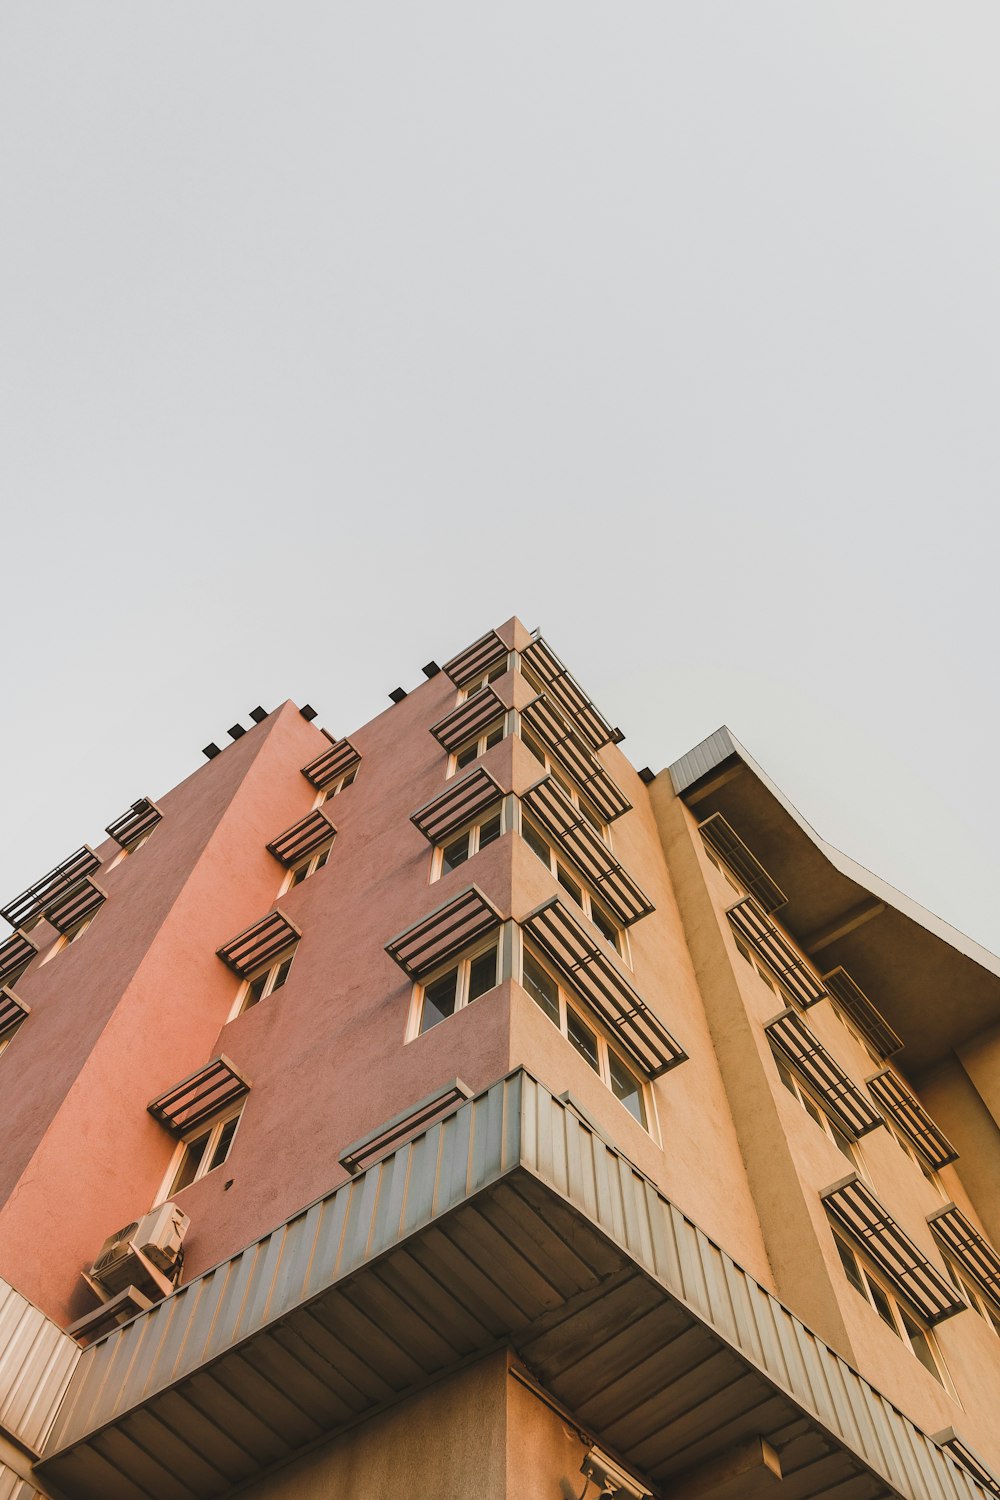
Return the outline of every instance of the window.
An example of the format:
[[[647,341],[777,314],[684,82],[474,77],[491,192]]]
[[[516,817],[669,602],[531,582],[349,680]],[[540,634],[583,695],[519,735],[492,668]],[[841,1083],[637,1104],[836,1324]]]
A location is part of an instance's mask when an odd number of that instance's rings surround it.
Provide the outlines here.
[[[504,657],[487,671],[464,685],[460,693],[460,701],[470,699],[504,675],[508,669],[508,657]]]
[[[603,937],[618,953],[627,958],[627,953],[624,932],[564,862],[559,859],[538,827],[522,811],[521,820],[521,834],[529,847],[547,867],[574,902],[594,924]]]
[[[176,1153],[158,1201],[169,1199],[225,1162],[229,1154],[243,1108],[242,1102],[237,1110],[231,1111],[216,1121],[199,1125],[182,1141]]]
[[[460,745],[451,758],[449,774],[466,766],[504,738],[505,730],[505,716],[500,716],[475,737]]]
[[[522,986],[547,1017],[552,1022],[640,1125],[649,1131],[645,1085],[631,1068],[610,1045],[593,1023],[586,1019],[578,1002],[569,998],[568,994],[530,950],[525,948],[522,955]]]
[[[260,1001],[274,993],[285,984],[292,964],[294,953],[289,953],[249,979],[238,995],[232,1018],[257,1005]]]
[[[482,947],[415,987],[408,1040],[424,1034],[495,987],[499,981],[499,949],[495,936],[487,947]]]
[[[610,835],[608,826],[598,816],[587,800],[543,747],[539,741],[522,722],[519,729],[519,736],[522,742],[534,757],[552,776],[573,803],[606,843],[610,845]]]
[[[438,879],[457,868],[500,837],[503,830],[503,819],[499,810],[451,838],[448,842],[434,849],[432,860],[432,880]]]
[[[72,944],[86,931],[93,922],[96,916],[96,912],[91,912],[79,922],[60,935],[42,959],[40,966],[46,964],[59,953]]]
[[[855,1144],[841,1127],[821,1108],[819,1104],[806,1089],[783,1059],[775,1053],[774,1058],[781,1081],[787,1090],[795,1097],[806,1112],[833,1142],[841,1152],[862,1176],[866,1176],[860,1154]]]
[[[944,1264],[950,1278],[968,1305],[979,1313],[996,1334],[1000,1335],[1000,1311],[988,1296],[976,1286],[975,1282],[946,1255],[944,1259]]]
[[[348,770],[320,792],[315,805],[319,806],[328,801],[351,785],[356,778],[358,771],[358,764],[356,763]]]
[[[292,867],[278,894],[283,894],[288,890],[295,887],[326,864],[330,856],[332,844],[329,844]]]
[[[883,1321],[911,1351],[934,1378],[947,1388],[943,1366],[929,1330],[896,1296],[893,1292],[880,1282],[861,1257],[846,1241],[835,1235],[836,1246],[847,1279],[855,1290],[868,1301]]]

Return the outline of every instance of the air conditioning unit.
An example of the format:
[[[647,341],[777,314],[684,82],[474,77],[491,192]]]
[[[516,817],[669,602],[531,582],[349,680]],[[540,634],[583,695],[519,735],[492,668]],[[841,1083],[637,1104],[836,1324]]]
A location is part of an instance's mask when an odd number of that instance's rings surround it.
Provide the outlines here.
[[[102,1298],[107,1299],[133,1285],[145,1290],[151,1286],[160,1296],[170,1290],[179,1272],[183,1240],[190,1223],[189,1216],[172,1202],[165,1202],[138,1220],[126,1225],[108,1238],[86,1276],[87,1281]]]

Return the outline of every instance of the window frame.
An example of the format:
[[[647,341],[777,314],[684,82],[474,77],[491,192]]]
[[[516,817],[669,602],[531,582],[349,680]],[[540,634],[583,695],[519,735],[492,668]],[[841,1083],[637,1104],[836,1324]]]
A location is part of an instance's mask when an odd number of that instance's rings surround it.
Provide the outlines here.
[[[893,1331],[903,1345],[953,1398],[956,1394],[943,1356],[932,1329],[871,1266],[861,1251],[851,1244],[847,1237],[834,1230],[833,1236],[845,1278],[854,1291],[866,1301],[882,1323]],[[919,1333],[927,1350],[933,1369],[922,1359],[913,1346],[913,1337],[906,1325],[907,1318]],[[890,1322],[879,1307],[872,1285],[889,1306],[894,1321]],[[847,1268],[845,1256],[849,1256],[863,1285],[864,1291]]]
[[[609,1039],[606,1027],[579,996],[570,988],[533,944],[522,935],[513,977],[541,1013],[579,1055],[583,1055],[568,1034],[568,1014],[573,1013],[596,1038],[599,1067],[591,1069],[630,1117],[656,1144],[660,1143],[654,1093],[649,1079],[644,1076],[634,1061]],[[558,1023],[541,1005],[525,982],[525,960],[526,956],[542,971],[557,990],[560,1018]],[[640,1120],[616,1093],[611,1081],[610,1058],[612,1054],[637,1083],[644,1118]]]
[[[325,844],[305,858],[290,866],[287,870],[278,893],[279,898],[302,883],[308,878],[326,865],[330,857],[334,840],[332,835]]]
[[[502,929],[496,929],[457,958],[452,958],[413,984],[403,1043],[408,1044],[430,1033],[499,987],[504,978],[504,953],[503,934]],[[425,993],[452,972],[457,973],[455,1006],[452,1012],[426,1028],[422,1027]],[[474,962],[492,949],[495,954],[495,981],[489,988],[470,1000],[469,995],[471,970]]]
[[[449,753],[445,779],[450,779],[458,772],[465,769],[483,756],[488,748],[493,748],[511,733],[510,717],[511,711],[504,708],[479,734],[463,742]],[[476,747],[475,753],[459,763],[460,759],[472,746]],[[501,733],[494,738],[498,725]],[[487,739],[493,743],[487,744]]]
[[[219,1168],[229,1160],[240,1126],[247,1096],[244,1094],[239,1101],[209,1120],[202,1120],[181,1136],[172,1155],[152,1208],[170,1200]],[[193,1141],[200,1139],[206,1133],[208,1137],[202,1157],[190,1181],[180,1188],[174,1187],[184,1161],[185,1154]],[[234,1117],[237,1122],[224,1157],[213,1165],[209,1166],[225,1127]]]
[[[487,811],[457,830],[448,834],[444,842],[432,845],[429,883],[435,883],[446,875],[469,863],[483,847],[488,847],[511,830],[511,821],[508,812],[509,796],[504,796],[500,801],[493,804]],[[445,850],[464,837],[468,842],[468,850],[465,860],[448,871],[444,869]],[[482,829],[499,818],[499,834],[484,845],[480,842]]]
[[[353,784],[359,772],[361,763],[359,759],[331,783],[318,791],[312,808],[320,807]]]
[[[241,981],[232,1009],[227,1019],[227,1023],[253,1009],[285,985],[297,950],[297,944],[292,944],[267,965]],[[251,989],[265,976],[265,984],[257,998],[247,1004]],[[278,983],[278,976],[283,967],[285,971]]]
[[[632,966],[627,930],[593,893],[589,884],[576,865],[555,846],[552,840],[525,811],[518,800],[517,832],[541,863],[546,864],[539,851],[525,835],[525,824],[529,827],[539,842],[545,845],[549,852],[548,867],[550,873],[575,906],[598,931],[603,939],[631,970]],[[615,940],[608,938],[594,918],[593,912],[595,907],[616,935]],[[583,900],[577,901],[573,893],[559,876],[560,869],[580,889]]]

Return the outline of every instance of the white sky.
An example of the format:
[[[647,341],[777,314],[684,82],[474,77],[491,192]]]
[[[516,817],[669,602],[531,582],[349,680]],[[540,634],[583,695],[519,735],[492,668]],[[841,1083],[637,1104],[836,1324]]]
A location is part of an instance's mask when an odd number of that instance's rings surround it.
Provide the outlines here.
[[[37,878],[142,794],[159,795],[203,762],[199,750],[257,703],[311,699],[330,729],[346,733],[387,706],[386,692],[514,612],[543,630],[626,737],[635,764],[666,765],[724,721],[824,836],[996,951],[1000,948],[996,695],[1000,293],[1000,14],[993,3],[845,0],[403,4],[8,0],[0,15],[0,469],[6,662],[0,791],[0,901]]]

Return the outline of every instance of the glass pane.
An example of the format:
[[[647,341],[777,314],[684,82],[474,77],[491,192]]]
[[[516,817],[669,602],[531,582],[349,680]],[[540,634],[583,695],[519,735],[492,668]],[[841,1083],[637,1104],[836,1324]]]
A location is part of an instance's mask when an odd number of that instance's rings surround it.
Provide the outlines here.
[[[526,730],[522,726],[521,733],[521,739],[525,746],[538,762],[544,766],[546,762],[545,754],[542,748],[535,738]]]
[[[226,1160],[238,1122],[238,1115],[224,1122],[206,1171],[211,1171]]]
[[[618,1056],[609,1047],[608,1051],[609,1065],[609,1073],[612,1091],[641,1125],[646,1126],[646,1120],[642,1087],[639,1080]]]
[[[500,742],[504,737],[504,727],[502,719],[492,728],[487,732],[485,743],[485,748],[487,749]]]
[[[535,854],[551,869],[551,857],[549,846],[535,826],[526,819],[522,818],[522,835],[525,841]]]
[[[497,983],[497,950],[494,948],[472,960],[470,967],[469,992],[468,998],[470,1003],[481,995],[495,987]]]
[[[854,1165],[855,1161],[853,1146],[850,1140],[837,1124],[832,1120],[828,1122],[831,1136],[841,1153]]]
[[[582,888],[560,864],[557,868],[557,879],[559,883],[570,895],[577,904],[583,906]]]
[[[501,832],[501,819],[499,813],[496,816],[480,826],[479,835],[479,849],[483,848],[498,838]]]
[[[292,956],[281,962],[276,972],[273,985],[271,987],[271,993],[281,988],[285,982],[292,964]]]
[[[486,678],[487,683],[492,683],[500,678],[507,670],[507,664],[505,659],[493,666]]]
[[[478,744],[478,740],[458,752],[456,756],[456,767],[461,768],[472,762],[479,755]]]
[[[458,971],[456,967],[427,987],[424,994],[420,1032],[424,1033],[439,1022],[453,1014],[455,1010]]]
[[[585,801],[581,798],[579,804],[580,811],[584,817],[604,839],[607,831],[603,823],[591,809]]]
[[[555,982],[530,954],[525,952],[523,958],[523,985],[536,1003],[557,1027],[560,1023],[558,988]]]
[[[592,921],[607,941],[618,950],[620,937],[619,930],[612,920],[596,903],[592,902],[591,907]]]
[[[992,1306],[989,1302],[985,1302],[986,1312],[990,1323],[997,1334],[1000,1335],[1000,1314]]]
[[[824,1117],[810,1097],[803,1092],[800,1097],[804,1107],[813,1120],[822,1126],[824,1123]]]
[[[170,1188],[168,1196],[172,1196],[194,1181],[208,1142],[210,1131],[206,1131],[186,1144],[183,1155]]]
[[[329,847],[320,852],[315,861],[314,869],[317,870],[325,866],[329,858],[331,852]]]
[[[940,1380],[940,1375],[932,1352],[927,1334],[901,1305],[899,1310],[911,1349],[921,1363],[935,1378]]]
[[[297,867],[293,870],[290,884],[290,888],[293,888],[305,880],[309,872],[308,862]]]
[[[595,1071],[599,1071],[597,1043],[596,1035],[574,1011],[567,1006],[567,1036],[571,1043]]]
[[[793,1096],[798,1097],[798,1091],[793,1077],[789,1069],[786,1065],[780,1058],[776,1058],[777,1069],[782,1083]]]
[[[357,773],[357,767],[347,772],[340,782],[340,789],[343,789],[351,785],[355,780]]]
[[[867,1297],[867,1290],[855,1256],[848,1246],[843,1243],[839,1238],[835,1236],[835,1241],[843,1268],[850,1283],[858,1292]]]
[[[243,1005],[244,1011],[257,1004],[262,997],[268,978],[268,971],[252,980],[247,990]]]
[[[866,1275],[866,1280],[872,1302],[883,1321],[898,1335],[899,1331],[893,1316],[891,1303],[879,1284]]]
[[[447,873],[456,868],[467,860],[469,855],[469,835],[465,834],[443,847],[442,872]]]
[[[574,788],[567,778],[559,772],[553,769],[552,774],[553,778],[567,795],[571,801],[574,800]]]
[[[478,682],[469,686],[466,691],[466,701],[470,700],[475,696],[482,691],[485,685],[483,681]]]

